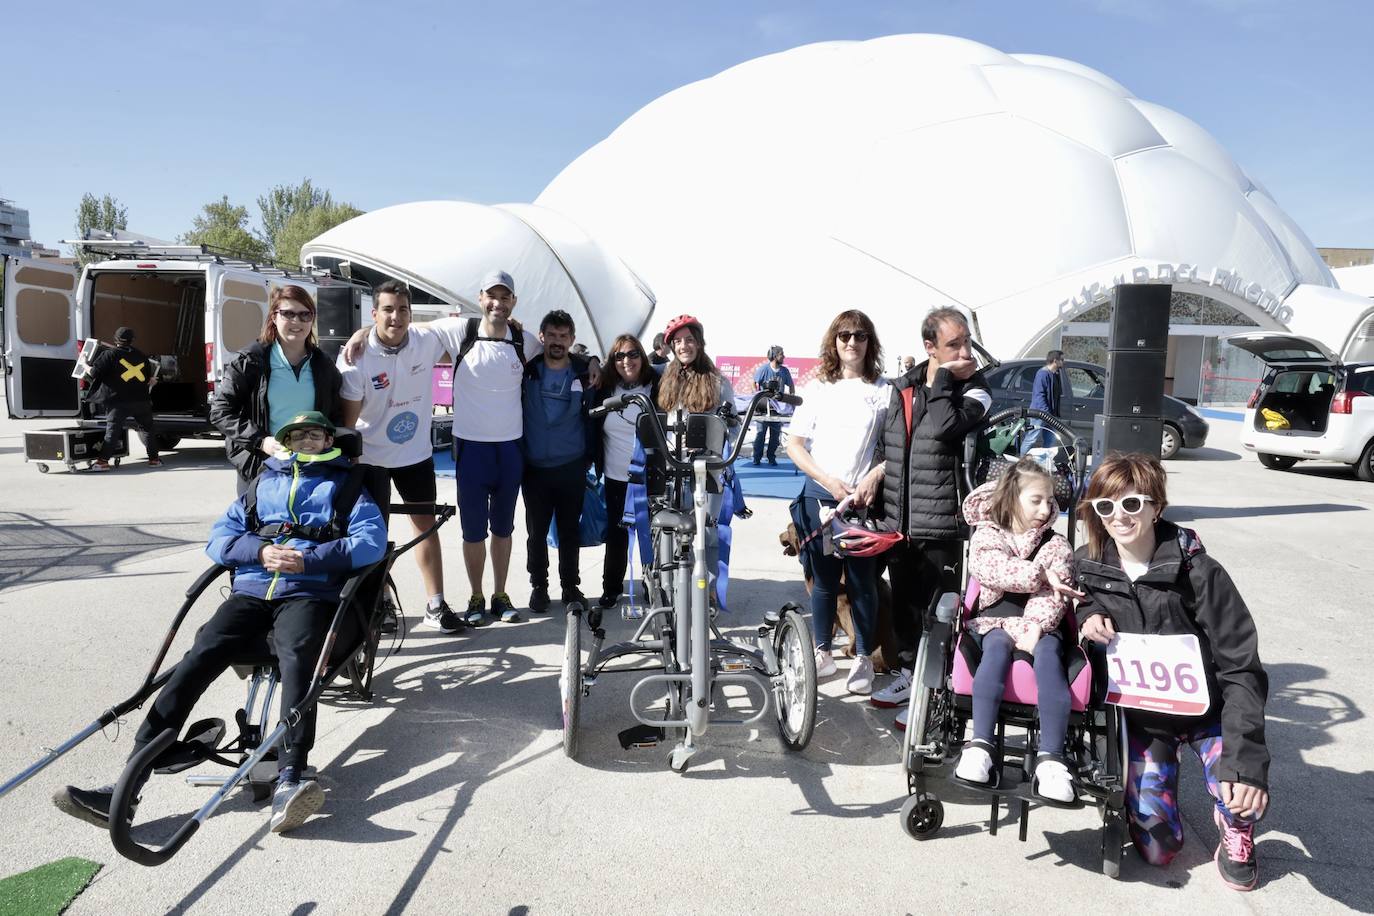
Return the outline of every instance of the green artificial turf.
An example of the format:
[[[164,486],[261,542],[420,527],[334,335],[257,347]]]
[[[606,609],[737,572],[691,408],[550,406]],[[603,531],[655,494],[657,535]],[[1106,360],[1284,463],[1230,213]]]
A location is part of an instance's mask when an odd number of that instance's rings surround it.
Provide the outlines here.
[[[83,891],[101,868],[102,864],[76,857],[68,857],[4,879],[0,881],[0,916],[58,916]]]

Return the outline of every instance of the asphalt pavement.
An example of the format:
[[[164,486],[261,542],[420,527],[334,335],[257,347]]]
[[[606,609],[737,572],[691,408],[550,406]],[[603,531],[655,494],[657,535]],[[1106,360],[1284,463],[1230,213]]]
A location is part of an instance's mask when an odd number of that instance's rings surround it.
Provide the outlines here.
[[[941,835],[921,843],[906,837],[896,816],[906,792],[890,715],[844,693],[844,673],[823,683],[816,735],[803,754],[785,753],[773,727],[710,730],[686,775],[668,770],[665,749],[622,751],[615,734],[629,725],[629,676],[603,677],[583,702],[582,750],[576,762],[562,755],[557,681],[564,633],[561,611],[454,637],[418,626],[422,589],[412,559],[402,558],[396,569],[410,632],[377,671],[375,704],[326,699],[313,758],[328,796],[324,812],[287,837],[268,834],[266,808],[238,792],[171,863],[151,870],[118,857],[104,833],[60,814],[48,800],[63,784],[96,785],[116,778],[141,715],[91,740],[0,802],[0,876],[76,854],[106,865],[69,911],[74,914],[200,912],[217,914],[448,913],[878,913],[980,911],[1026,906],[1042,912],[1374,912],[1370,825],[1374,822],[1373,727],[1362,710],[1374,700],[1368,618],[1374,574],[1374,488],[1335,465],[1300,465],[1290,473],[1266,470],[1239,448],[1239,423],[1214,419],[1210,446],[1170,462],[1170,518],[1197,528],[1209,550],[1229,569],[1255,615],[1271,687],[1268,715],[1273,807],[1258,836],[1262,886],[1247,896],[1223,888],[1211,861],[1217,838],[1195,760],[1183,772],[1187,846],[1170,868],[1153,869],[1128,850],[1119,881],[1099,874],[1100,823],[1094,810],[1035,809],[1023,844],[1005,807],[998,836],[987,835],[988,808],[937,782],[948,803]],[[16,772],[137,685],[186,589],[207,564],[202,540],[235,491],[218,443],[189,443],[167,455],[160,471],[144,467],[141,448],[115,473],[40,472],[22,459],[22,432],[61,423],[0,420],[0,624],[3,628],[1,775]],[[785,499],[753,499],[754,518],[736,524],[731,601],[739,633],[758,625],[764,609],[805,597],[796,561],[781,555],[776,537],[787,521]],[[208,792],[163,775],[146,789],[137,836],[153,840],[201,804]],[[229,717],[243,698],[243,683],[230,674],[210,688],[196,714]],[[442,531],[450,600],[457,608],[467,598],[456,523]],[[525,601],[523,527],[518,527],[510,590],[517,603]],[[595,595],[602,550],[584,552],[583,580]],[[213,608],[217,592],[198,605],[174,652]],[[628,635],[631,624],[612,618],[611,636]],[[453,499],[453,482],[440,481],[441,498]]]

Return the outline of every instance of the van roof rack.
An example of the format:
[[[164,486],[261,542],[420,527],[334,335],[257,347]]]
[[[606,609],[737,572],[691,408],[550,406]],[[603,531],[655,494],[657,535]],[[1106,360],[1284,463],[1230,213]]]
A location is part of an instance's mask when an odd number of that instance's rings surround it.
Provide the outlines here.
[[[176,244],[150,243],[141,239],[88,238],[73,240],[62,240],[64,244],[115,260],[167,260],[209,263],[248,269],[271,276],[296,277],[314,280],[329,279],[360,286],[367,285],[322,268],[309,268],[273,261],[263,264],[239,256],[236,252],[203,244]]]

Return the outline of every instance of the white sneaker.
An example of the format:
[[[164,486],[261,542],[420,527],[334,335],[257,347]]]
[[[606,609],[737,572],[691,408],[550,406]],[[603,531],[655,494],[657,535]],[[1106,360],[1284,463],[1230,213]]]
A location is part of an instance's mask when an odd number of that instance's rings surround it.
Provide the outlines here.
[[[873,706],[881,708],[895,708],[900,707],[904,709],[908,705],[912,683],[912,673],[902,668],[888,685],[872,694],[870,702]],[[904,728],[905,716],[905,711],[900,716]]]
[[[973,783],[984,784],[989,783],[993,766],[992,757],[986,749],[979,745],[970,744],[964,748],[955,771],[956,777]]]
[[[1067,804],[1071,804],[1075,800],[1076,795],[1068,768],[1061,761],[1051,758],[1043,758],[1037,762],[1035,773],[1035,794],[1049,800]]]
[[[855,695],[869,695],[872,691],[872,685],[874,673],[873,664],[870,657],[865,655],[861,655],[856,657],[846,682],[846,688],[849,693]]]
[[[832,676],[836,674],[838,669],[830,652],[819,648],[815,649],[815,662],[817,679],[824,678]]]

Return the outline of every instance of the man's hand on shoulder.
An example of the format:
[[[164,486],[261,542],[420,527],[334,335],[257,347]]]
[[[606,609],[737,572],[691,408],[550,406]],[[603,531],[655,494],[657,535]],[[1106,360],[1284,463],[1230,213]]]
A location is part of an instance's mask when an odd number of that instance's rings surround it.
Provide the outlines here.
[[[360,358],[369,335],[372,329],[372,325],[355,331],[341,349],[340,353],[346,365],[351,366],[355,365]]]

